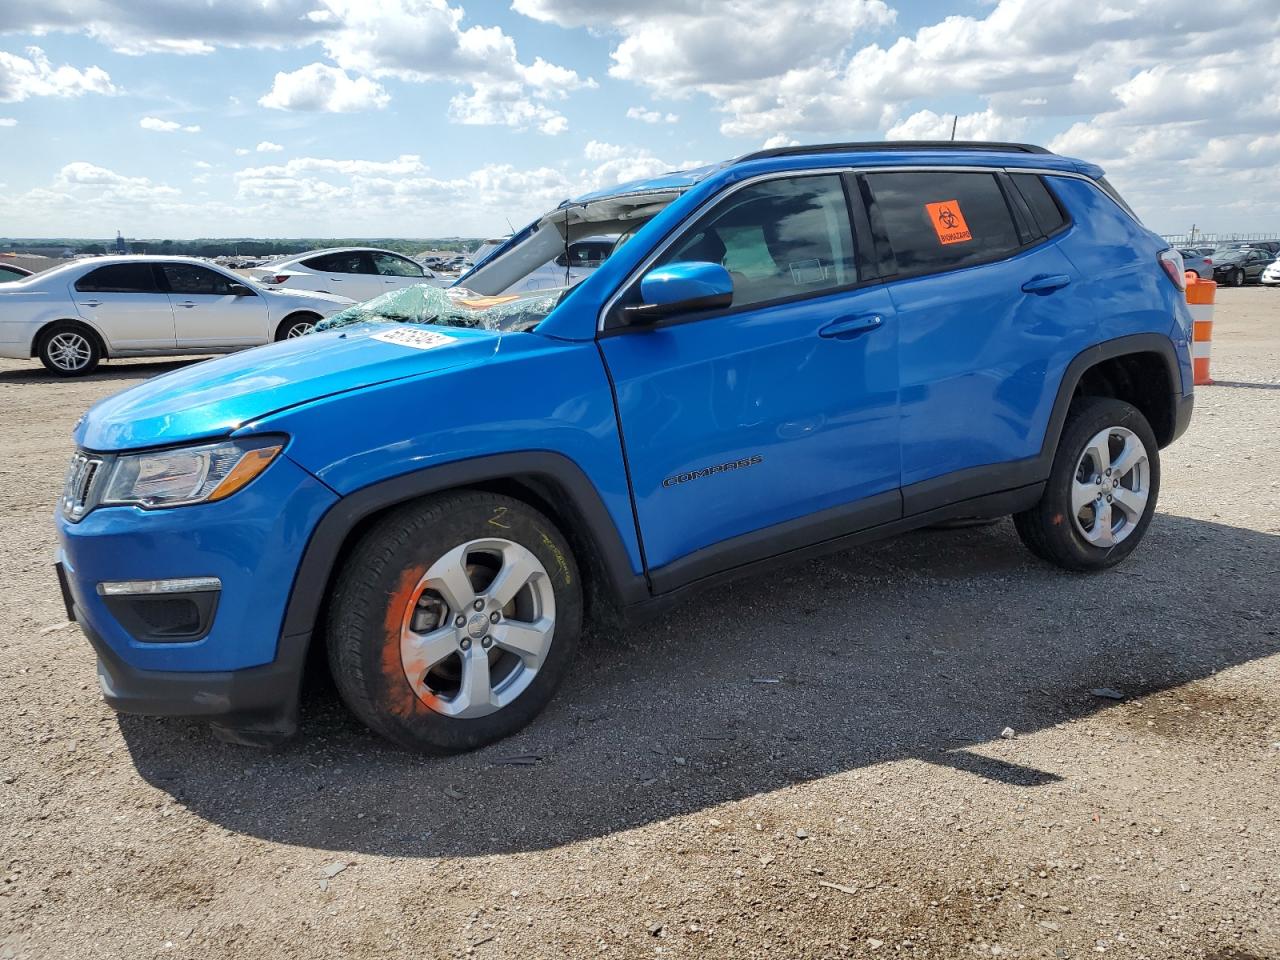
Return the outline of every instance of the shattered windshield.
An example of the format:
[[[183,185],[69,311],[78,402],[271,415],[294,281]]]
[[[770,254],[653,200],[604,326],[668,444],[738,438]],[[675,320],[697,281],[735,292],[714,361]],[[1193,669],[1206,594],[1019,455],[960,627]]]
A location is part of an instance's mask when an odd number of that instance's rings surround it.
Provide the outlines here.
[[[564,287],[495,296],[484,296],[460,287],[442,288],[419,284],[388,293],[363,303],[352,306],[319,322],[315,327],[316,332],[369,322],[430,324],[507,331],[528,331],[539,323],[552,311],[568,288]]]

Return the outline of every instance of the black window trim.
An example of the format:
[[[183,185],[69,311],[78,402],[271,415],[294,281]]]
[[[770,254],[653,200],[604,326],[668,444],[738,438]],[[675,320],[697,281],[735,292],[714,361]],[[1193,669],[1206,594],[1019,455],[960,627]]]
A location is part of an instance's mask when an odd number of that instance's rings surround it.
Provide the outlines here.
[[[239,276],[229,272],[224,272],[213,265],[205,263],[190,263],[183,261],[167,261],[161,260],[152,264],[153,275],[159,292],[175,296],[227,296],[231,294],[180,293],[172,290],[167,276],[164,271],[164,266],[187,266],[205,269],[223,278],[230,285],[239,285],[250,291],[251,296],[258,296],[257,292]]]
[[[744,180],[716,193],[695,211],[674,227],[617,289],[599,313],[597,327],[597,338],[639,332],[745,313],[848,292],[872,286],[881,282],[879,277],[862,277],[858,228],[853,211],[854,204],[846,177],[849,167],[776,171]],[[694,224],[723,200],[742,189],[770,180],[806,178],[812,176],[835,176],[841,185],[855,249],[855,267],[859,272],[859,279],[852,283],[758,302],[674,315],[637,327],[611,322],[615,309],[655,262]]]
[[[1043,173],[1013,169],[1005,170],[1009,177],[1011,186],[1015,193],[1026,205],[1029,211],[1031,222],[1037,226],[1041,237],[1054,238],[1070,229],[1075,224],[1070,212],[1054,191],[1051,183],[1047,182]],[[1050,231],[1045,231],[1039,222],[1017,183],[1016,176],[1034,176],[1039,180],[1052,201],[1058,210],[1062,220],[1058,227]]]

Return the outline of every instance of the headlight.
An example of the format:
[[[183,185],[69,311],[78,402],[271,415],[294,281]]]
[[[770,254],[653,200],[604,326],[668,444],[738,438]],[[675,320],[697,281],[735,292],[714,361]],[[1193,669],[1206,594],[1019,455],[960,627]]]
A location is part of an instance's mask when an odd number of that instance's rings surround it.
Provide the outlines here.
[[[240,490],[266,469],[283,448],[284,440],[280,436],[237,440],[227,440],[195,446],[121,455],[113,459],[97,505],[136,505],[147,509],[179,506],[221,500]]]

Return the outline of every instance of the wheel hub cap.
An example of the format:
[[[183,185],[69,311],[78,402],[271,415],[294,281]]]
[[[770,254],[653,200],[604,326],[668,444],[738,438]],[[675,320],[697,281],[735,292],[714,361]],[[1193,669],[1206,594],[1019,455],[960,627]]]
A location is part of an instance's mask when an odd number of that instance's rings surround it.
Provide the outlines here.
[[[480,717],[504,708],[528,688],[548,655],[555,627],[555,598],[546,569],[533,553],[516,542],[498,538],[485,538],[464,543],[445,554],[428,569],[412,592],[402,619],[400,650],[403,672],[418,698],[433,711],[456,718]]]
[[[1121,426],[1112,426],[1098,432],[1086,445],[1078,462],[1071,493],[1073,521],[1077,530],[1090,544],[1102,548],[1115,547],[1133,533],[1144,514],[1150,494],[1150,460],[1145,446],[1133,431]]]

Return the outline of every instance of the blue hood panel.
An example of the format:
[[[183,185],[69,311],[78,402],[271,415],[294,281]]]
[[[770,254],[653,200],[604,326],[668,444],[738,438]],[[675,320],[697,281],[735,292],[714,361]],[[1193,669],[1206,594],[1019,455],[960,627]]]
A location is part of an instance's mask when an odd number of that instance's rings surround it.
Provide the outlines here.
[[[227,435],[245,423],[299,404],[376,384],[481,361],[495,353],[502,337],[492,331],[419,325],[365,324],[284,341],[192,365],[152,379],[99,402],[83,417],[73,433],[77,444],[89,450],[106,451],[165,445]],[[378,339],[381,335],[396,337],[415,333],[419,335],[439,334],[452,339],[438,345],[414,346]]]

